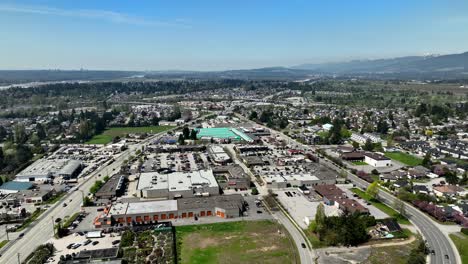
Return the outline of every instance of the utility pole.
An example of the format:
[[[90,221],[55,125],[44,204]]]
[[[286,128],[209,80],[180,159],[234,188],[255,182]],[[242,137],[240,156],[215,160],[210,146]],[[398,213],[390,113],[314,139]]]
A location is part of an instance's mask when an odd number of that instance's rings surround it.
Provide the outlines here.
[[[7,238],[7,241],[9,241],[9,235],[8,232],[9,234],[7,227],[7,225],[5,225],[5,230]]]
[[[18,252],[17,254],[18,264],[21,264],[20,257],[20,253]]]
[[[53,229],[54,237],[56,236],[55,229],[54,219],[52,215],[51,217],[52,221],[52,225]]]

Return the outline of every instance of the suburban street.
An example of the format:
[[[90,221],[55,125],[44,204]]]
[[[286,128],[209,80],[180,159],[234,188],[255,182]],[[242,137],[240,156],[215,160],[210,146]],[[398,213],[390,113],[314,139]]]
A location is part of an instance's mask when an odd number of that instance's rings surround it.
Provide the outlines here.
[[[409,219],[421,232],[424,238],[427,242],[430,248],[435,250],[435,255],[429,255],[430,263],[437,264],[448,264],[452,263],[455,264],[461,263],[461,259],[455,246],[450,238],[440,230],[436,222],[413,206],[405,202],[407,215]],[[314,147],[304,145],[277,131],[271,130],[273,135],[278,135],[286,139],[289,145],[305,150],[311,150],[315,151]],[[379,199],[391,207],[396,199],[394,196],[384,191],[379,191]],[[347,171],[348,178],[359,187],[365,189],[369,184],[369,183],[359,178],[355,175]],[[321,158],[319,162],[338,172],[343,170],[327,159]],[[236,116],[247,122],[253,123],[253,122],[240,115]],[[258,124],[255,123],[258,126],[263,126]],[[447,255],[448,259],[444,256]]]

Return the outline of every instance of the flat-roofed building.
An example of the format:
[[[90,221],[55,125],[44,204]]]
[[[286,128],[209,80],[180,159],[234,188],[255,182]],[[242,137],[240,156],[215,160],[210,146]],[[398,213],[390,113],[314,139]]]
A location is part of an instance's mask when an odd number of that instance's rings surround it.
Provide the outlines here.
[[[364,163],[365,162],[374,167],[387,167],[392,165],[391,159],[383,155],[377,153],[367,152],[369,153],[365,153]]]
[[[227,154],[221,146],[214,145],[210,147],[209,146],[208,152],[210,156],[215,163],[222,164],[226,164],[231,161],[231,157]]]
[[[163,221],[172,220],[180,218],[203,217],[215,216],[223,218],[233,218],[241,216],[245,210],[245,204],[242,195],[239,194],[229,195],[205,197],[199,197],[183,198],[175,200],[148,201],[134,202],[115,202],[106,213],[96,218],[94,223],[96,227],[108,226],[112,223],[117,223],[127,225],[132,225],[136,223],[153,223],[159,221]]]
[[[212,170],[197,170],[199,171],[185,172],[175,172],[167,174],[163,174],[156,172],[140,173],[137,189],[139,197],[150,198],[166,198],[173,199],[175,198],[203,196],[219,195],[219,187]]]
[[[122,175],[114,175],[96,192],[95,196],[98,200],[103,199],[112,199],[117,196],[120,195],[123,189],[124,185],[125,177]]]

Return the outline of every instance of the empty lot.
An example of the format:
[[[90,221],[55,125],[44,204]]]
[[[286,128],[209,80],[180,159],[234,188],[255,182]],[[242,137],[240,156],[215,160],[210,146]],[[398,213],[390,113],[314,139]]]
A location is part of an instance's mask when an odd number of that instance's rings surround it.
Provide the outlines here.
[[[246,221],[242,222],[231,222],[202,225],[180,226],[176,227],[178,251],[180,263],[201,263],[205,264],[214,263],[298,263],[299,260],[296,254],[297,250],[283,227],[272,221]]]

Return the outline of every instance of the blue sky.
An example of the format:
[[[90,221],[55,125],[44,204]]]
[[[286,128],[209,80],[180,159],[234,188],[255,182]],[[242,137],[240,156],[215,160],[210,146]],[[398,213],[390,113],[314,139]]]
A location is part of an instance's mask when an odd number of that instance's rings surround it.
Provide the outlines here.
[[[357,0],[251,1],[153,1],[64,0],[8,1],[1,0],[0,5],[0,69],[67,69],[158,70],[182,69],[187,70],[217,70],[281,66],[369,58],[379,58],[434,53],[441,54],[456,53],[468,51],[468,0],[443,0]]]

